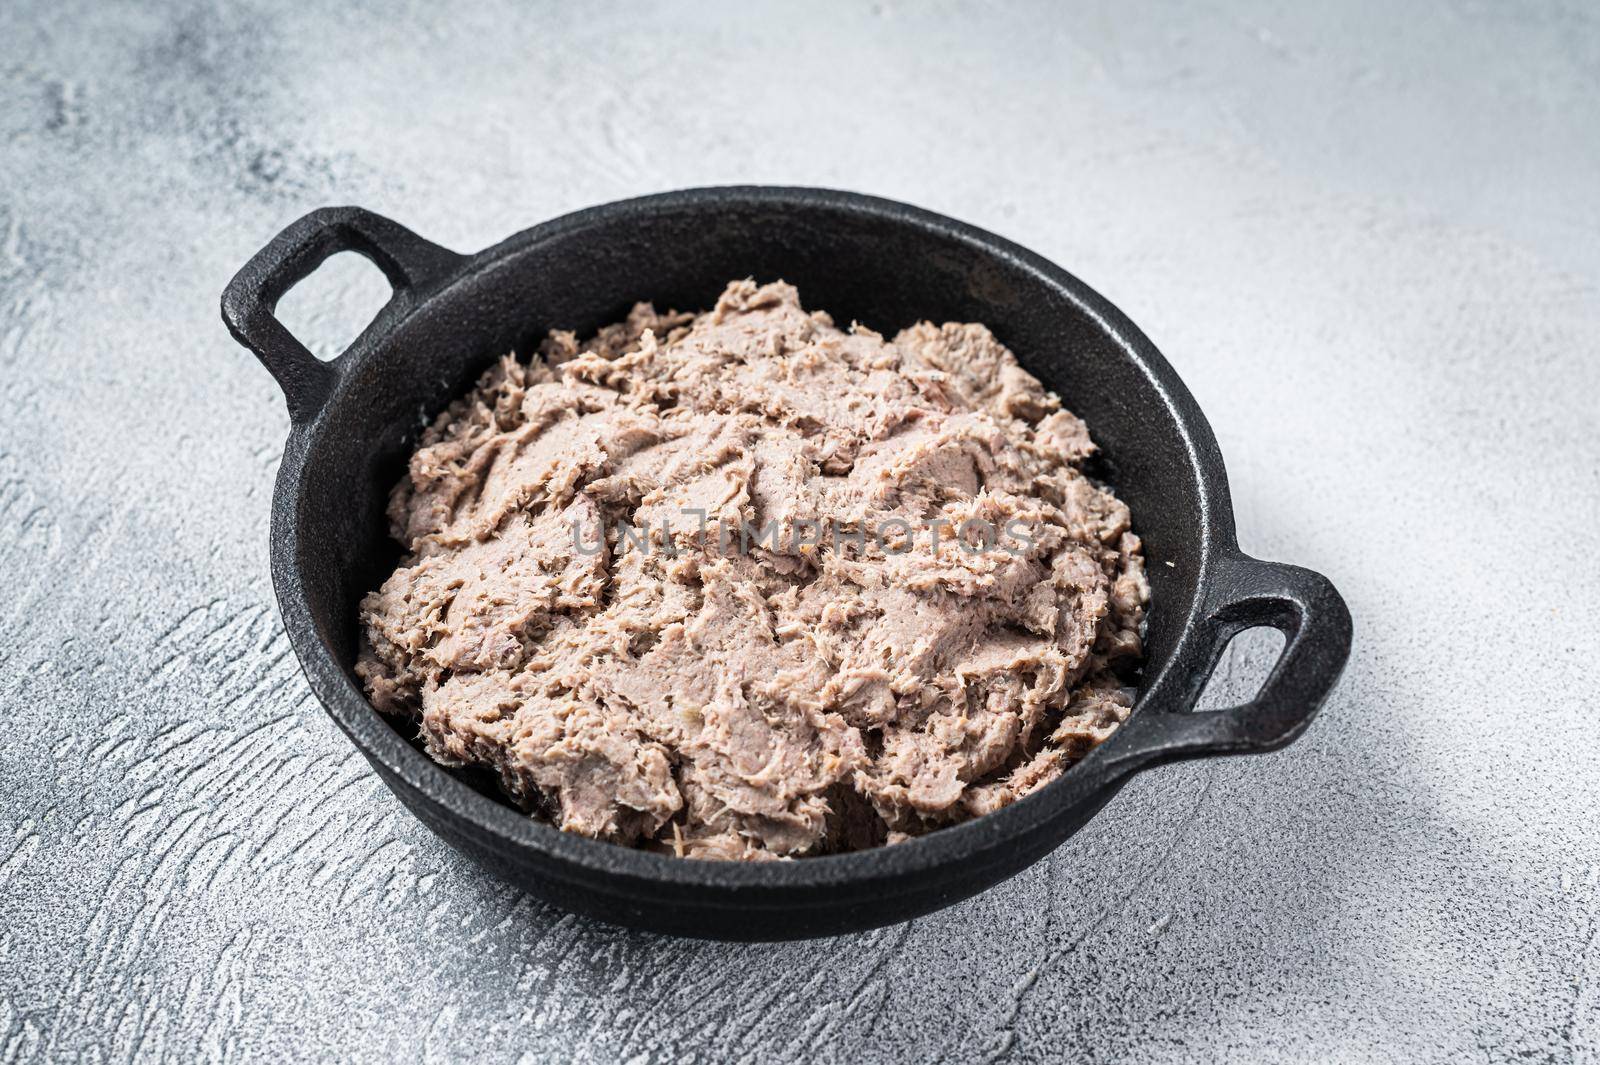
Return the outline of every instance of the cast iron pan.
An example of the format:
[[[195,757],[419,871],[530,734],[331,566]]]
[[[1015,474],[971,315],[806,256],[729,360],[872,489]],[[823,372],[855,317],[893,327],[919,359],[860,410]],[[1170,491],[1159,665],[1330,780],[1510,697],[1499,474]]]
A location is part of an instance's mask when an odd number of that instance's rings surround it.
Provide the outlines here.
[[[386,783],[425,824],[494,872],[558,906],[622,924],[669,933],[732,939],[800,938],[856,930],[907,919],[967,897],[1025,868],[1077,830],[1136,772],[1170,760],[1275,750],[1301,735],[1337,678],[1348,655],[1352,624],[1341,598],[1324,577],[1301,568],[1252,559],[1238,550],[1223,463],[1211,431],[1187,390],[1150,341],[1113,306],[1069,273],[1010,242],[946,217],[875,197],[812,189],[732,187],[666,193],[587,209],[529,229],[473,256],[455,254],[359,207],[319,209],[290,225],[238,272],[222,295],[222,315],[234,337],[264,363],[286,393],[292,423],[273,498],[271,569],[287,632],[314,692]],[[557,327],[588,331],[621,318],[636,299],[685,310],[709,307],[727,280],[749,276],[794,282],[808,306],[891,333],[918,320],[983,322],[1089,425],[1105,456],[1100,472],[1130,506],[1148,558],[1152,597],[1140,698],[1128,723],[1060,780],[1000,812],[892,847],[814,859],[754,864],[684,860],[579,838],[538,822],[428,759],[368,704],[351,672],[357,649],[357,604],[394,566],[399,551],[387,536],[383,508],[425,418],[439,411],[497,357]],[[320,362],[273,317],[277,300],[331,254],[358,251],[382,268],[394,297],[348,350]],[[1239,630],[1264,624],[1287,634],[1284,652],[1253,702],[1218,712],[1190,712],[1227,641]]]

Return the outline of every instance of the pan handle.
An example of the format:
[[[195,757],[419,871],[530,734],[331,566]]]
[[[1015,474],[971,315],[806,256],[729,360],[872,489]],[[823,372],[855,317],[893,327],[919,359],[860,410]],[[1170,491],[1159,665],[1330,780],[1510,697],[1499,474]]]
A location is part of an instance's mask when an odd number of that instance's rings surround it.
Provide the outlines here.
[[[332,255],[347,250],[360,253],[381,269],[394,291],[382,314],[402,313],[414,305],[417,292],[456,269],[464,257],[424,239],[395,222],[359,207],[321,207],[292,223],[245,264],[227,285],[221,300],[222,317],[235,339],[255,354],[277,380],[285,394],[293,423],[313,419],[337,379],[336,363],[319,360],[275,318],[275,309],[282,296]]]
[[[1342,671],[1349,652],[1353,625],[1345,603],[1325,576],[1300,567],[1258,560],[1235,551],[1224,558],[1207,601],[1196,668],[1181,670],[1175,699],[1158,698],[1130,721],[1133,742],[1126,750],[1125,768],[1130,772],[1151,764],[1210,755],[1271,752],[1289,744],[1307,728]],[[1192,711],[1230,639],[1242,630],[1262,626],[1274,627],[1286,635],[1284,651],[1252,701],[1222,711]]]

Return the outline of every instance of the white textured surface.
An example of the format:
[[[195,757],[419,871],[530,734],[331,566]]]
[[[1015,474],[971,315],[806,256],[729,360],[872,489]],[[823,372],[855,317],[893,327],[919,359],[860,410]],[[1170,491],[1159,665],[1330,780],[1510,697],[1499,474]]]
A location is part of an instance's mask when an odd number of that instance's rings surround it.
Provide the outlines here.
[[[0,708],[0,1044],[6,1055],[443,1057],[458,1049],[529,1060],[923,1060],[955,1049],[992,1059],[1593,1060],[1600,1056],[1600,728],[1595,720],[1600,582],[1600,27],[1591,4],[1242,4],[995,8],[894,4],[817,11],[735,5],[693,16],[651,8],[325,5],[11,3],[0,11]],[[218,324],[216,297],[231,272],[282,224],[322,203],[359,202],[464,251],[571,208],[646,191],[732,181],[835,185],[901,198],[993,228],[1064,264],[1117,301],[1164,349],[1208,411],[1229,461],[1245,549],[1323,569],[1348,597],[1358,637],[1346,679],[1310,734],[1280,756],[1170,768],[1143,777],[1051,859],[973,901],[906,926],[820,944],[734,946],[653,939],[562,916],[481,875],[404,814],[309,697],[280,629],[267,578],[265,518],[287,416],[273,382]],[[336,348],[384,296],[374,273],[336,262],[285,306],[312,342]]]

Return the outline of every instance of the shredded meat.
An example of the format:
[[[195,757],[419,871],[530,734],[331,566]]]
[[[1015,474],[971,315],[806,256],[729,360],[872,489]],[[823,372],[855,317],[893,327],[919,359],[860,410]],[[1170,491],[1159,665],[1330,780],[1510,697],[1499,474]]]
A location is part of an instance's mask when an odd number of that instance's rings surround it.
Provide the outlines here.
[[[417,722],[425,750],[442,764],[493,769],[509,797],[568,831],[697,858],[750,859],[813,855],[880,845],[996,810],[1056,778],[1124,721],[1133,702],[1121,678],[1138,661],[1148,586],[1127,506],[1080,469],[1095,448],[1086,428],[980,324],[918,324],[889,340],[860,325],[840,330],[825,313],[804,311],[792,286],[739,281],[705,314],[659,313],[646,303],[587,341],[557,330],[529,362],[506,355],[428,428],[389,504],[393,534],[408,551],[400,567],[360,605],[364,644],[357,670],[378,710]]]

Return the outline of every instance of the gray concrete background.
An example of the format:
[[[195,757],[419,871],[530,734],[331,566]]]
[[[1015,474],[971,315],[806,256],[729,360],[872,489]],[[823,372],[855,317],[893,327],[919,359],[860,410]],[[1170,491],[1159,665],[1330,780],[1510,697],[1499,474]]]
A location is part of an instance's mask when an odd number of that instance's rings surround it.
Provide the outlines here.
[[[826,8],[478,5],[21,3],[0,5],[0,783],[0,1042],[6,1057],[446,1059],[457,1051],[524,1061],[1046,1059],[1300,1061],[1591,1060],[1600,1058],[1600,857],[1595,598],[1600,595],[1600,24],[1592,4],[1400,3],[988,7],[898,3]],[[284,223],[319,204],[359,202],[465,251],[572,208],[647,191],[731,181],[834,185],[904,199],[995,229],[1066,265],[1121,305],[1164,349],[1208,412],[1229,462],[1245,549],[1327,571],[1351,603],[1358,639],[1346,678],[1311,733],[1279,756],[1170,768],[1139,779],[1075,840],[1023,875],[957,908],[858,938],[774,946],[728,946],[633,935],[548,910],[474,870],[404,813],[310,699],[276,618],[266,563],[268,500],[287,420],[276,386],[220,327],[216,297],[231,272]],[[375,271],[336,260],[285,303],[285,315],[314,346],[337,351],[385,296]],[[1232,659],[1226,683],[1243,693],[1260,653]]]

